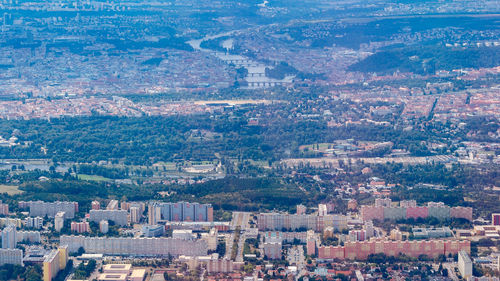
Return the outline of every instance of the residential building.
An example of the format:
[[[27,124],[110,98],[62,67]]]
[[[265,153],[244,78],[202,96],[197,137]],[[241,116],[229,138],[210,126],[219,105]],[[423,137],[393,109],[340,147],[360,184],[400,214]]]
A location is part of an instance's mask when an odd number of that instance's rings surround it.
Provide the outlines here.
[[[22,261],[23,257],[23,253],[21,249],[0,249],[0,266],[7,264],[19,265],[23,265]]]
[[[57,249],[52,250],[49,254],[45,256],[43,263],[43,281],[51,281],[59,272],[61,270],[65,269],[68,259],[68,252],[66,246],[62,246]]]
[[[492,225],[497,226],[497,225],[500,226],[500,213],[493,213],[492,216]]]
[[[169,238],[152,238],[112,237],[96,237],[74,236],[61,236],[60,241],[60,245],[68,245],[69,252],[76,252],[82,246],[86,253],[94,253],[110,255],[139,256],[177,256],[182,255],[199,256],[207,254],[207,245],[206,241],[200,240],[184,240]]]
[[[85,221],[81,222],[71,222],[71,231],[74,232],[81,233],[90,232],[90,226],[89,222]]]
[[[110,201],[107,206],[106,209],[107,210],[118,210],[119,202],[116,200],[110,200]]]
[[[130,216],[130,222],[133,223],[138,223],[140,222],[141,214],[139,207],[131,207],[129,208]]]
[[[0,215],[9,215],[9,205],[4,203],[3,204],[1,200],[0,201]]]
[[[18,206],[22,209],[29,209],[30,216],[38,216],[43,217],[47,216],[50,218],[54,218],[58,212],[65,212],[65,218],[70,219],[74,218],[75,213],[78,212],[78,202],[71,202],[63,201],[65,202],[58,201],[54,202],[32,201],[21,201]]]
[[[54,219],[54,228],[56,231],[60,231],[64,226],[64,224],[65,212],[61,212],[63,211],[57,213]]]
[[[125,210],[90,210],[89,214],[90,214],[89,220],[97,223],[103,220],[112,221],[117,225],[123,226],[128,224],[128,212]]]
[[[148,211],[149,224],[156,224],[160,221],[194,221],[198,222],[209,221],[213,221],[213,207],[209,204],[205,204],[182,202],[174,203],[154,202],[149,204]]]
[[[99,223],[99,231],[102,233],[106,234],[109,230],[109,224],[107,220],[101,220]]]
[[[12,249],[16,248],[17,243],[17,239],[16,235],[17,235],[16,227],[13,225],[9,225],[3,229],[1,234],[2,240],[2,249]]]
[[[471,260],[467,252],[465,251],[459,251],[458,254],[458,268],[462,278],[466,280],[472,277],[472,269],[473,265]]]
[[[305,214],[306,212],[306,208],[307,210],[306,206],[305,206],[301,204],[299,205],[297,205],[296,208],[296,214],[301,215]]]
[[[351,242],[345,242],[343,246],[324,246],[318,247],[318,258],[322,260],[335,259],[364,260],[371,254],[382,253],[388,256],[396,256],[401,253],[403,253],[408,256],[417,258],[421,255],[426,255],[430,257],[435,257],[442,255],[456,254],[461,250],[468,252],[470,252],[470,241],[444,240],[404,241],[390,241],[386,240],[382,241],[373,240],[375,241]]]
[[[94,210],[100,210],[100,202],[98,201],[92,201],[91,205],[91,209]]]
[[[263,246],[264,254],[268,259],[281,259],[282,257],[282,243],[280,242],[264,242]]]
[[[41,229],[43,225],[43,218],[41,217],[27,217],[24,222],[26,227],[30,228]]]

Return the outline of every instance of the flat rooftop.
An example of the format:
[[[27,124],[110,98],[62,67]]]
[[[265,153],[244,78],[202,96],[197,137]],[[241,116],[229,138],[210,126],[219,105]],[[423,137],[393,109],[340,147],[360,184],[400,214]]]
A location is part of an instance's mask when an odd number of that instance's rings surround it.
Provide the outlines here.
[[[107,272],[120,271],[130,271],[130,270],[132,266],[131,264],[107,264],[103,266],[103,272]]]

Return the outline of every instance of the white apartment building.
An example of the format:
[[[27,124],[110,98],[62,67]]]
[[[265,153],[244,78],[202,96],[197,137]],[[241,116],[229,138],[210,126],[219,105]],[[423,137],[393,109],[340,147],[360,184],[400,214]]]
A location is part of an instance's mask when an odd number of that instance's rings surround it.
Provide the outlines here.
[[[116,237],[96,237],[74,236],[61,236],[60,241],[60,245],[68,245],[69,252],[75,252],[82,246],[86,253],[93,253],[111,255],[136,256],[166,256],[170,255],[175,256],[185,255],[194,256],[201,256],[207,254],[207,243],[203,240],[183,240],[171,238],[146,238]]]

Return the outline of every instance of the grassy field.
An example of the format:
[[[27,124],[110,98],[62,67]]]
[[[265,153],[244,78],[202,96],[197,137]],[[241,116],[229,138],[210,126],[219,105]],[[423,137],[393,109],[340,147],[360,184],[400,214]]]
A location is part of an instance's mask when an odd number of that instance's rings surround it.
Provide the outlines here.
[[[2,185],[0,185],[0,193],[6,193],[10,195],[13,195],[22,193],[24,191],[19,190],[18,187],[19,186]]]
[[[99,182],[104,181],[111,181],[111,179],[103,177],[103,176],[94,175],[78,174],[78,179],[80,180],[91,181],[95,181]]]

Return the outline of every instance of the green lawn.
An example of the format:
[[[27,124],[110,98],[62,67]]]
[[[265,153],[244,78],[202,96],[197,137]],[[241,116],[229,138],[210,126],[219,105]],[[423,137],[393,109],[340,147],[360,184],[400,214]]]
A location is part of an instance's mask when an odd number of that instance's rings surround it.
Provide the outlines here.
[[[111,181],[111,179],[107,178],[102,176],[94,175],[78,174],[78,179],[80,180],[91,181],[95,181],[99,182],[104,181]]]
[[[18,189],[18,186],[5,185],[1,185],[0,183],[0,193],[6,193],[10,195],[20,194],[24,192],[23,191]]]

